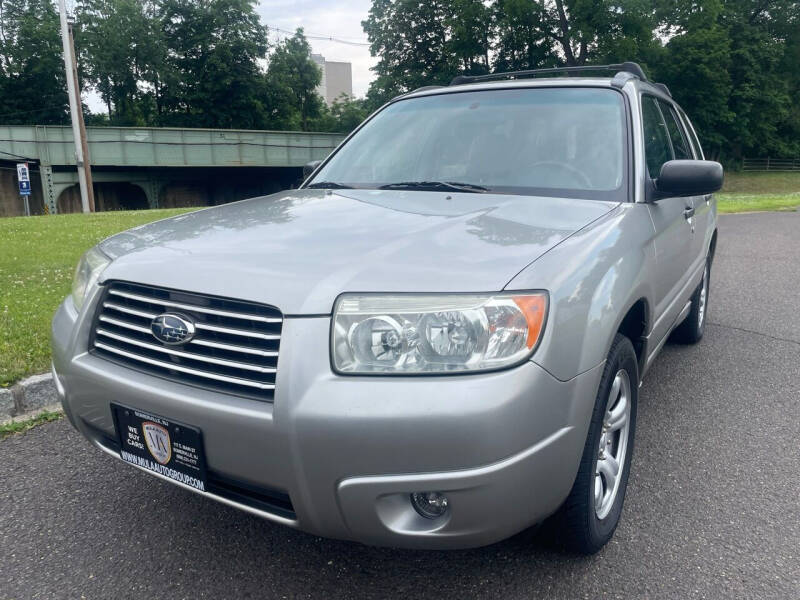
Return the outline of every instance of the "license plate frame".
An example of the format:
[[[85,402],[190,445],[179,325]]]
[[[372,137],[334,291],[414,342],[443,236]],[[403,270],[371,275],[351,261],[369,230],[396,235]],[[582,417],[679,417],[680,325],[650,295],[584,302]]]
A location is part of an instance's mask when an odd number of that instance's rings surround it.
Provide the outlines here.
[[[199,428],[143,410],[117,404],[111,402],[111,409],[120,449],[119,456],[123,461],[205,493],[208,488],[206,463],[202,432]]]

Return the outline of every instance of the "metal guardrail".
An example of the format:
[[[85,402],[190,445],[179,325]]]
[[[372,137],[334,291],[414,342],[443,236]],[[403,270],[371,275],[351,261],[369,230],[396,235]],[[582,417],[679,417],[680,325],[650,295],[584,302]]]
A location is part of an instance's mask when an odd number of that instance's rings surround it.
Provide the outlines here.
[[[800,171],[800,158],[790,159],[768,158],[747,158],[743,159],[742,171],[782,171],[786,172],[793,171]]]

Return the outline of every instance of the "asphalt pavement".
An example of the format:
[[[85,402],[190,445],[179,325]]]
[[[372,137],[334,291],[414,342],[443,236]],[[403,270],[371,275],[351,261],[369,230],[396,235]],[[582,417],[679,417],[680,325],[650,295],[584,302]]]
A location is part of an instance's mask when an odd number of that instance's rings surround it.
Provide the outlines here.
[[[712,282],[709,320],[704,341],[693,347],[668,345],[645,380],[640,399],[637,443],[623,519],[613,541],[594,557],[580,557],[561,551],[555,531],[526,532],[493,546],[468,551],[432,552],[384,549],[324,539],[276,525],[223,506],[146,475],[91,448],[63,419],[0,442],[0,599],[45,598],[751,598],[800,599],[800,221],[800,212],[722,216]]]

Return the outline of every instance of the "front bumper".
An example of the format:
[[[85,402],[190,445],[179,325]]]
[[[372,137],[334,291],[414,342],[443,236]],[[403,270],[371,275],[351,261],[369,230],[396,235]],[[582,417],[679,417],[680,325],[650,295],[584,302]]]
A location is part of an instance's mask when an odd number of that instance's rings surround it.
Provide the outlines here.
[[[95,445],[114,455],[116,437],[109,402],[131,406],[201,428],[209,472],[244,489],[279,491],[292,500],[289,513],[214,490],[203,494],[263,517],[319,535],[385,546],[440,548],[481,546],[503,539],[545,518],[559,507],[571,488],[584,444],[602,365],[563,383],[532,362],[506,371],[465,376],[423,377],[342,377],[331,372],[328,352],[329,318],[288,318],[284,321],[274,403],[259,402],[183,385],[117,365],[86,352],[96,296],[79,315],[69,298],[59,308],[53,321],[53,366],[65,410],[72,424]],[[451,506],[444,518],[429,520],[418,515],[409,502],[410,491],[440,491],[447,495]]]

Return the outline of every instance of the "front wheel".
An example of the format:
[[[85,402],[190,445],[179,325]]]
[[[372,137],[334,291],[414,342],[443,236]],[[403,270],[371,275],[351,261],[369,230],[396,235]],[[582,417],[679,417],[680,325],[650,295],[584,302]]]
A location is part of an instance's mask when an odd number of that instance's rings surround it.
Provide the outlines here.
[[[598,551],[611,539],[620,519],[629,475],[634,442],[638,396],[638,364],[633,345],[627,337],[617,334],[608,355],[600,385],[578,473],[569,496],[561,510],[567,545],[578,552],[592,554]]]

